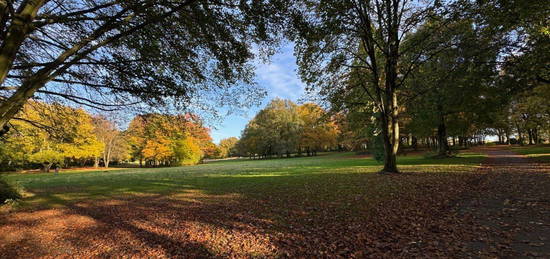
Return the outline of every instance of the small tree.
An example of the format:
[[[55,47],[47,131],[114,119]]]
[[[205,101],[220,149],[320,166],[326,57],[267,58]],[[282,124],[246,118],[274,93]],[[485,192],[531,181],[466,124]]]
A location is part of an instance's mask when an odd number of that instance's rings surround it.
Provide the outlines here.
[[[53,164],[62,164],[64,161],[64,154],[60,152],[53,150],[50,149],[46,150],[42,150],[36,153],[32,154],[29,158],[30,161],[36,163],[41,164],[43,167],[43,172],[48,173],[50,169]]]

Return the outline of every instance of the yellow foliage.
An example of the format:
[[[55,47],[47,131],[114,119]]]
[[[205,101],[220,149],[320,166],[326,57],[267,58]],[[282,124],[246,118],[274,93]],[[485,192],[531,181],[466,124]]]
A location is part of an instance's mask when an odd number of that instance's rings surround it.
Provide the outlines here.
[[[176,141],[174,151],[175,151],[175,155],[179,165],[193,165],[199,163],[202,158],[203,153],[201,149],[196,140],[192,137],[189,136],[181,140]]]

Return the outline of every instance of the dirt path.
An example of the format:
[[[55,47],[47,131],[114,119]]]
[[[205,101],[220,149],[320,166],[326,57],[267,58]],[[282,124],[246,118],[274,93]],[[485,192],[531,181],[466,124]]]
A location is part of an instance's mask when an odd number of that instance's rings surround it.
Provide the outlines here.
[[[477,238],[468,244],[468,255],[473,257],[536,258],[550,258],[550,165],[537,163],[523,156],[514,153],[501,147],[481,149],[489,155],[483,169],[487,171],[477,187],[477,192],[472,199],[462,204],[460,208],[461,212],[469,214],[474,217],[474,222],[478,223]]]

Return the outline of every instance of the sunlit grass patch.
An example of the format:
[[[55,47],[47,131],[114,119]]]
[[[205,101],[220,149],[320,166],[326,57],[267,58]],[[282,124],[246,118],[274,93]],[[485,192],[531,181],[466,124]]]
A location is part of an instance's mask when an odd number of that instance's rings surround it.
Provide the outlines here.
[[[550,145],[539,145],[535,146],[530,146],[512,147],[511,150],[515,152],[526,156],[532,158],[537,161],[540,162],[546,163],[550,163]]]
[[[54,174],[8,174],[5,178],[27,189],[34,196],[25,198],[22,202],[34,205],[57,205],[89,199],[105,199],[121,197],[136,197],[153,195],[176,196],[199,190],[204,195],[218,195],[237,194],[240,198],[271,199],[285,201],[284,197],[309,201],[332,201],[353,198],[354,193],[361,193],[367,187],[372,200],[384,196],[384,188],[390,188],[394,183],[386,177],[373,174],[382,168],[382,164],[371,158],[359,158],[353,153],[333,153],[315,157],[305,157],[285,159],[259,160],[220,161],[193,166],[162,168],[135,168],[104,172],[94,171]],[[452,158],[438,159],[425,158],[420,155],[402,156],[398,158],[400,170],[407,173],[460,173],[472,171],[485,159],[485,155],[474,153],[464,153]]]

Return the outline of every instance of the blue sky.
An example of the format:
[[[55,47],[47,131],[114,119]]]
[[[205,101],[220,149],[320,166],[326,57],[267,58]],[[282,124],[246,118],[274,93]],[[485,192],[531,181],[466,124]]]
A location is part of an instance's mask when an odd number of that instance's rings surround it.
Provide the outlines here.
[[[269,63],[264,63],[258,62],[256,69],[256,80],[257,84],[263,87],[267,91],[267,95],[260,106],[251,107],[245,114],[232,114],[225,117],[221,123],[215,125],[211,132],[211,135],[215,143],[219,143],[221,139],[234,136],[239,137],[247,122],[262,108],[271,100],[277,97],[296,101],[304,95],[305,84],[302,83],[297,74],[297,69],[296,60],[293,54],[293,44],[285,44],[271,59]]]

